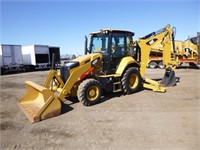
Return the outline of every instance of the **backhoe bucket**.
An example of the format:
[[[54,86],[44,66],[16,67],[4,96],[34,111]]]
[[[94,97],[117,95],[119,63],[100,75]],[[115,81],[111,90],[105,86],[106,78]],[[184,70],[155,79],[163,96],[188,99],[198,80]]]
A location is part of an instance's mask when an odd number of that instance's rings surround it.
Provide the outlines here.
[[[20,107],[27,117],[32,123],[52,117],[57,116],[60,114],[61,110],[61,103],[60,101],[54,94],[51,90],[36,84],[30,81],[25,81],[26,85],[27,93],[20,99],[18,103]]]
[[[168,69],[167,68],[164,76],[161,82],[160,83],[161,85],[165,87],[172,86],[176,85],[176,82],[175,71],[169,68]]]

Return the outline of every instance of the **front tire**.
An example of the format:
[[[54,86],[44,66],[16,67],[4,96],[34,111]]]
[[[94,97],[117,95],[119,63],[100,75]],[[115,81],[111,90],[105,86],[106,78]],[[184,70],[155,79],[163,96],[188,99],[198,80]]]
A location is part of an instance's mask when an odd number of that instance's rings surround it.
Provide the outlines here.
[[[139,91],[140,87],[141,88],[142,81],[140,73],[137,68],[132,67],[127,70],[125,72],[122,79],[122,87],[125,95],[126,94],[131,94],[136,92]]]
[[[87,79],[81,83],[78,89],[77,93],[79,101],[83,103],[83,105],[88,106],[94,105],[95,104],[99,102],[101,97],[102,89],[101,90],[101,85],[98,80],[92,79]]]

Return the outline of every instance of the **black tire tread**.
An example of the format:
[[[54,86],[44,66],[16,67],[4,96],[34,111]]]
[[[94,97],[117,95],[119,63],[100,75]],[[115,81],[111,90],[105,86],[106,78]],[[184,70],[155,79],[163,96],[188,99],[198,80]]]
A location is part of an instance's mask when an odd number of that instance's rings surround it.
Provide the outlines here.
[[[137,68],[133,67],[131,67],[127,69],[124,74],[121,81],[122,82],[122,86],[124,94],[131,94],[135,92],[139,91],[139,90],[141,87],[141,82],[142,82],[140,74]],[[127,84],[127,79],[129,75],[131,72],[135,72],[137,74],[138,78],[139,79],[138,84],[136,88],[132,90],[130,90]]]
[[[88,101],[85,95],[86,91],[86,86],[87,88],[90,84],[94,84],[100,87],[101,88],[99,81],[98,81],[94,79],[87,79],[85,80],[79,85],[77,93],[78,100],[84,105],[86,106],[90,106],[96,104],[99,100],[101,96],[101,92],[100,90],[100,95],[99,99],[96,100],[91,102],[92,101]]]

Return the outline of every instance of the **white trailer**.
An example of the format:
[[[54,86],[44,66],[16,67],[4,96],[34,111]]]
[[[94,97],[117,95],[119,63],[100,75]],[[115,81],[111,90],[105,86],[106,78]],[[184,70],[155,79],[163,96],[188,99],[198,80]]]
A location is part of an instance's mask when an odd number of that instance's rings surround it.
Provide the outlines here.
[[[50,61],[49,50],[49,46],[47,45],[33,45],[29,46],[22,46],[23,63],[26,69],[26,71],[37,69],[45,69],[50,68]]]
[[[21,45],[15,45],[5,44],[1,44],[0,47],[0,62],[1,70],[1,74],[8,73],[6,72],[20,71],[24,70],[23,65],[23,59],[22,54]]]

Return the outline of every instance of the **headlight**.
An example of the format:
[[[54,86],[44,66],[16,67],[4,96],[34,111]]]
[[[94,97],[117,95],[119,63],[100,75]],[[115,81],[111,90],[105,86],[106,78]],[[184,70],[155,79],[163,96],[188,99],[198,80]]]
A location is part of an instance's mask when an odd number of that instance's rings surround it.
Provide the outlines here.
[[[92,61],[92,65],[94,65],[98,62],[99,58],[96,59]]]

